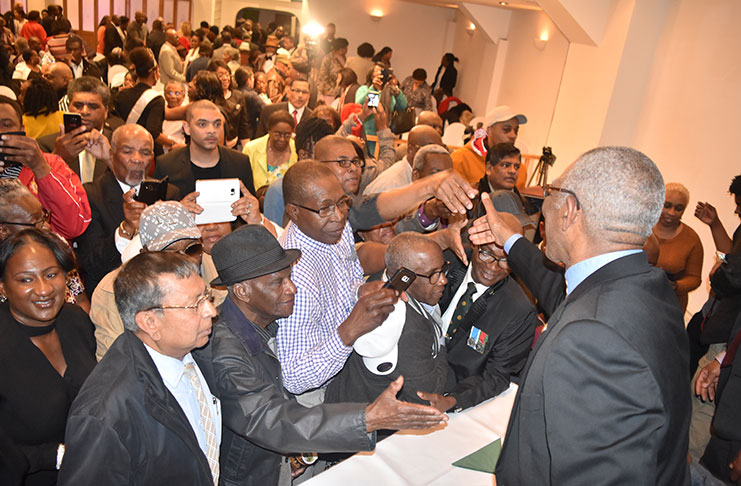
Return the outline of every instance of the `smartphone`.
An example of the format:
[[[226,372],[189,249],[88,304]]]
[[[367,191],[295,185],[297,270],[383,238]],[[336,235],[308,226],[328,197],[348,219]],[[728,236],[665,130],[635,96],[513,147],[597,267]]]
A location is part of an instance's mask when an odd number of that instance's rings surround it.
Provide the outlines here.
[[[402,267],[384,284],[382,288],[390,288],[395,290],[401,293],[405,291],[413,282],[416,278],[416,274],[410,270],[406,268]]]
[[[368,107],[373,108],[378,107],[380,102],[380,94],[376,92],[368,92],[367,96],[368,102]]]
[[[12,161],[6,161],[5,158],[6,154],[3,153],[0,147],[0,160],[4,165],[5,170],[13,168],[21,168],[22,164],[18,162]],[[25,131],[12,131],[10,132],[5,132],[1,135],[15,135],[26,136]],[[19,172],[19,170],[15,170],[15,172]],[[17,177],[17,174],[14,176]]]
[[[220,179],[197,180],[195,184],[195,190],[200,193],[195,202],[205,210],[201,213],[194,216],[196,224],[202,224],[226,222],[234,221],[237,217],[231,213],[232,209],[231,205],[240,198],[240,181],[236,178]]]
[[[158,201],[162,201],[166,199],[168,175],[161,180],[151,179],[142,181],[140,187],[138,194],[133,198],[137,201],[142,202],[148,205],[151,205]]]
[[[82,118],[80,114],[72,113],[63,113],[63,120],[65,133],[68,133],[82,126]]]
[[[383,69],[382,70],[382,83],[385,84],[388,82],[393,72],[393,68],[385,68]]]

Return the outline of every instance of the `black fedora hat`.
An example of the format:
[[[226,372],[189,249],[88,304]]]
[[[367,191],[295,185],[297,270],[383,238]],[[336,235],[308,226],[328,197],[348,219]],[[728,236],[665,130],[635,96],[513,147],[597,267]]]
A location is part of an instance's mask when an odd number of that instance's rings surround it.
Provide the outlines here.
[[[212,247],[211,254],[219,276],[211,282],[211,286],[226,286],[276,272],[288,267],[301,256],[300,250],[294,249],[284,250],[274,236],[261,225],[247,225],[222,238]]]

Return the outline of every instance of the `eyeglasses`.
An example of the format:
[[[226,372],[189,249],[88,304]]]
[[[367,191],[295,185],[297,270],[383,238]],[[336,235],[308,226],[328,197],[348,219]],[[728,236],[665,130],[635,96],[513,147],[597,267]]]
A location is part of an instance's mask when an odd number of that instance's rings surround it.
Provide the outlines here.
[[[350,159],[340,159],[326,160],[322,160],[319,162],[328,163],[337,163],[341,168],[346,169],[350,168],[351,164],[356,166],[362,169],[365,167],[365,161],[358,157]]]
[[[41,219],[34,222],[26,223],[28,222],[18,222],[4,221],[0,221],[0,224],[13,225],[28,227],[34,227],[38,229],[42,229],[44,225],[48,224],[50,220],[50,215],[49,210],[43,209],[43,213]]]
[[[313,212],[317,214],[322,218],[326,218],[332,216],[336,210],[343,212],[349,209],[352,205],[353,201],[350,196],[345,195],[336,202],[336,203],[317,209],[310,208],[305,206],[293,203],[294,205],[303,209]]]
[[[178,242],[174,242],[164,247],[162,251],[176,252],[186,256],[193,257],[201,255],[203,252],[203,244],[199,241],[195,241],[183,249],[174,250],[172,249],[168,249],[169,247]]]
[[[156,306],[141,310],[143,311],[160,310],[185,309],[190,310],[194,310],[200,312],[203,308],[206,302],[213,304],[214,298],[211,288],[207,288],[203,294],[199,296],[195,303],[185,306]]]
[[[269,131],[270,135],[274,137],[282,138],[287,139],[292,137],[292,132],[291,132]]]
[[[416,277],[423,277],[429,280],[430,284],[434,285],[438,283],[443,276],[447,276],[448,271],[450,266],[450,261],[445,261],[440,270],[438,270],[428,275],[419,274],[415,272]]]
[[[172,96],[180,96],[182,93],[182,91],[174,91],[170,90],[165,92],[167,93],[165,94]]]
[[[507,256],[501,257],[497,257],[496,255],[480,246],[479,245],[478,250],[479,260],[484,263],[491,263],[496,262],[502,265],[507,263]]]
[[[580,210],[581,208],[580,202],[575,192],[568,189],[557,187],[549,184],[545,184],[543,188],[544,193],[544,197],[549,197],[553,191],[564,193],[572,196],[575,198],[577,205],[577,210]]]

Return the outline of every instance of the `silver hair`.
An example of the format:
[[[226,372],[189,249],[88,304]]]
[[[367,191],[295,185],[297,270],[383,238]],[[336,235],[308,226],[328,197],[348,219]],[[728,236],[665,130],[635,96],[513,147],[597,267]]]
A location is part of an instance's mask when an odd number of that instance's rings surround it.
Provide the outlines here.
[[[123,141],[122,137],[130,137],[135,133],[145,133],[153,150],[154,148],[154,142],[151,133],[149,132],[142,126],[137,124],[125,124],[117,128],[113,133],[110,141],[111,149],[115,152]]]
[[[690,194],[688,189],[684,185],[680,183],[673,182],[666,184],[666,193],[672,192],[676,192],[680,194],[684,199],[685,205],[689,203],[690,198]]]
[[[435,144],[430,144],[422,147],[416,152],[413,163],[413,167],[415,170],[422,171],[427,161],[427,156],[431,154],[443,154],[449,156],[451,156],[447,149],[439,145]]]
[[[171,84],[175,84],[176,85],[185,93],[186,88],[185,83],[175,80],[171,80],[166,83],[165,88],[169,85]]]
[[[24,197],[34,197],[28,188],[16,179],[0,179],[0,219],[7,220],[10,215],[9,212],[20,199]]]
[[[587,233],[601,240],[613,243],[642,245],[659,219],[665,200],[665,187],[661,173],[654,163],[644,154],[630,147],[598,147],[581,156],[571,165],[560,179],[560,186],[575,193],[583,211]],[[561,192],[560,199],[564,199],[565,195]]]

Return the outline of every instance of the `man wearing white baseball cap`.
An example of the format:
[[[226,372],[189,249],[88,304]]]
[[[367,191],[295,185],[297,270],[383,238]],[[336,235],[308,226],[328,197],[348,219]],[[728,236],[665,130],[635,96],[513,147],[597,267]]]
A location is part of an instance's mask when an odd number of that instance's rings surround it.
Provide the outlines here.
[[[508,105],[499,105],[486,115],[484,125],[480,127],[475,127],[474,136],[468,144],[452,153],[454,170],[461,174],[472,184],[476,184],[485,174],[485,159],[489,148],[500,143],[515,143],[518,135],[520,125],[527,123],[526,115],[516,113]]]

